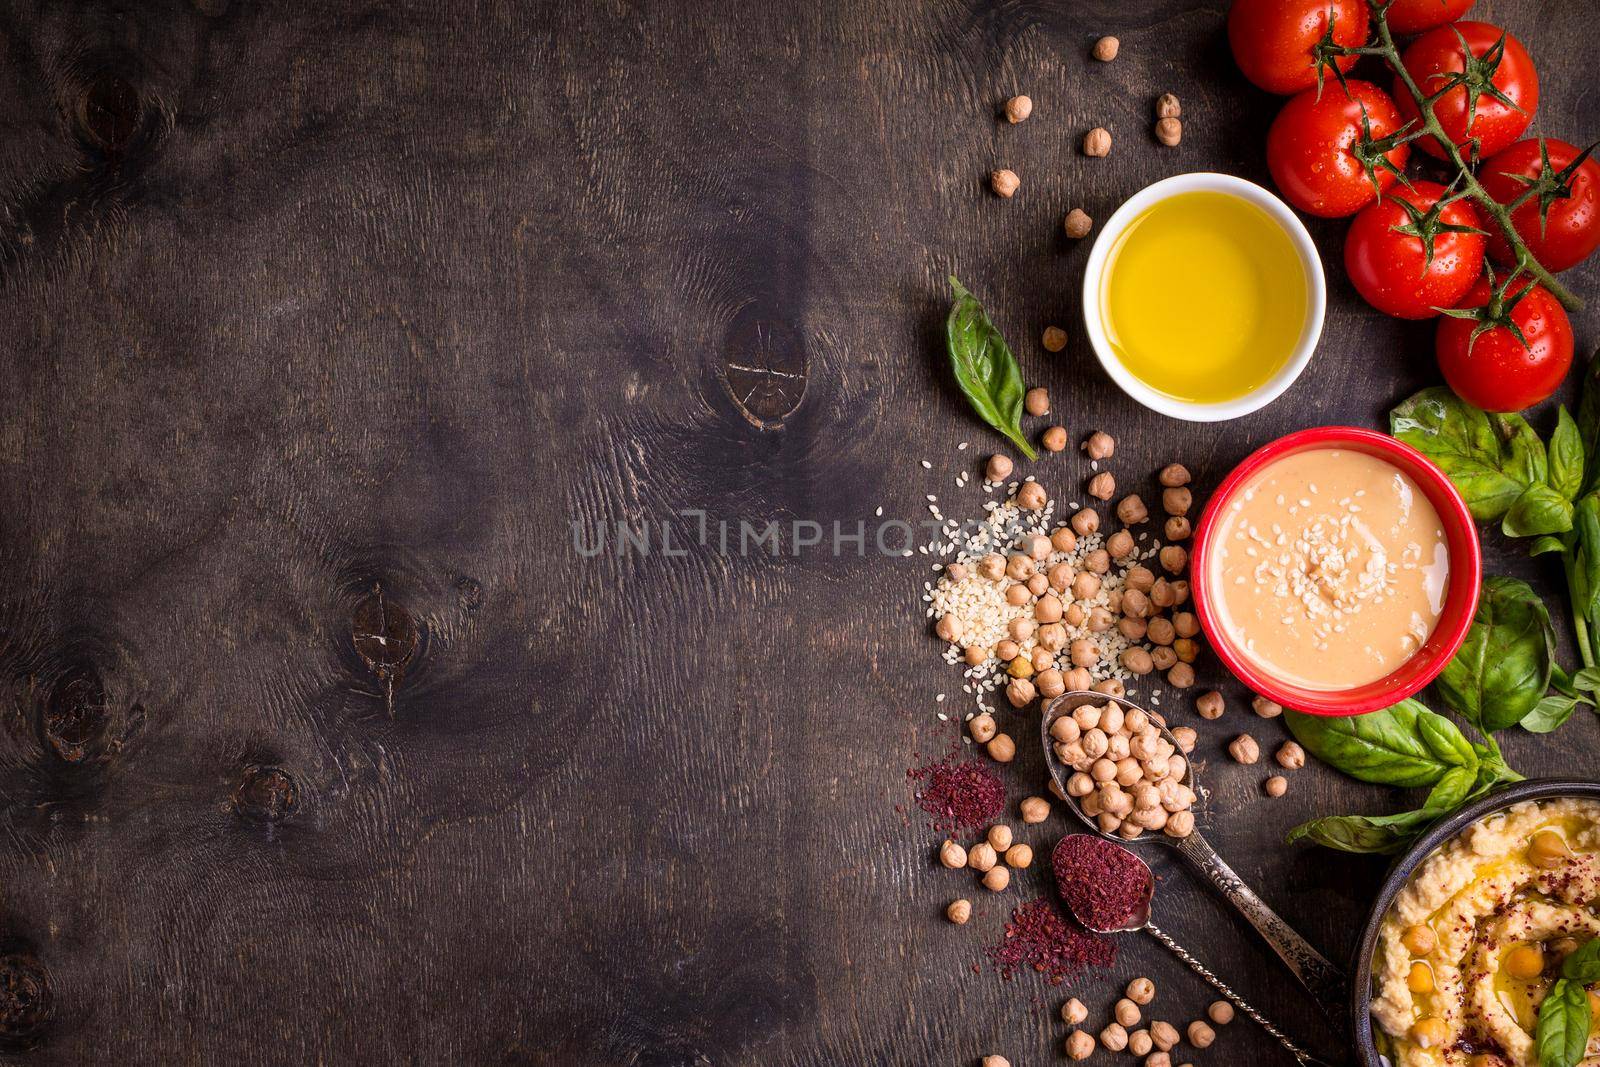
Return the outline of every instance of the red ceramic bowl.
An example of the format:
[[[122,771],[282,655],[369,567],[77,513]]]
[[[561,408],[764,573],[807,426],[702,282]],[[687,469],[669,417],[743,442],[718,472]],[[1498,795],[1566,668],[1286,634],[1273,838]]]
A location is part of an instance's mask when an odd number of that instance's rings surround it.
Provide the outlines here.
[[[1349,716],[1381,709],[1418,692],[1437,676],[1464,640],[1476,609],[1480,584],[1481,556],[1476,528],[1463,498],[1438,467],[1414,449],[1382,433],[1355,427],[1330,426],[1304,430],[1273,441],[1250,455],[1227,477],[1210,499],[1195,535],[1191,579],[1197,614],[1205,634],[1222,662],[1251,689],[1287,707],[1319,715]],[[1410,477],[1434,505],[1445,531],[1450,567],[1442,615],[1425,645],[1398,669],[1374,682],[1347,690],[1313,690],[1272,678],[1246,656],[1223,628],[1211,605],[1210,564],[1221,515],[1248,479],[1266,465],[1285,456],[1304,451],[1334,447],[1362,452],[1384,459]]]

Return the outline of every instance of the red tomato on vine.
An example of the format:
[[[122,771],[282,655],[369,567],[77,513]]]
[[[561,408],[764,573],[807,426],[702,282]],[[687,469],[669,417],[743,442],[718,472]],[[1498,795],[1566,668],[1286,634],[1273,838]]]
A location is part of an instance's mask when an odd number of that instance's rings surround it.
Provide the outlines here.
[[[1451,388],[1464,400],[1487,411],[1505,412],[1523,410],[1549,397],[1562,384],[1573,360],[1574,343],[1570,320],[1561,305],[1548,291],[1525,278],[1510,279],[1508,284],[1496,284],[1492,270],[1485,270],[1485,277],[1474,286],[1459,310],[1447,312],[1436,330],[1436,354],[1441,371]]]
[[[1366,0],[1234,0],[1229,12],[1228,35],[1235,61],[1247,78],[1263,90],[1286,95],[1319,85],[1318,67],[1313,49],[1329,35],[1331,20],[1333,44],[1355,48],[1365,44],[1369,29],[1369,14]],[[1356,63],[1357,56],[1342,56],[1334,60],[1340,72],[1348,71]]]
[[[1267,141],[1268,164],[1274,181],[1287,200],[1304,212],[1323,217],[1349,216],[1373,201],[1393,184],[1409,157],[1409,145],[1388,146],[1385,142],[1402,123],[1394,101],[1375,84],[1350,78],[1344,86],[1332,81],[1321,90],[1308,89],[1287,102],[1270,129]]]
[[[1414,41],[1401,55],[1404,67],[1423,94],[1432,95],[1455,83],[1432,109],[1446,134],[1470,161],[1473,155],[1469,139],[1477,139],[1477,157],[1489,157],[1507,148],[1527,131],[1539,104],[1539,83],[1532,59],[1518,39],[1495,26],[1480,22],[1465,21],[1431,30]],[[1419,118],[1417,103],[1397,77],[1396,98],[1404,120]],[[1418,140],[1423,151],[1442,159],[1446,152],[1431,135]]]
[[[1590,150],[1580,150],[1567,142],[1551,139],[1521,141],[1483,163],[1478,180],[1496,201],[1506,205],[1533,190],[1528,200],[1512,213],[1513,227],[1537,262],[1552,273],[1566,270],[1586,260],[1600,245],[1600,164],[1590,157]],[[1490,235],[1489,252],[1501,263],[1512,263],[1512,249],[1497,228]]]
[[[1387,22],[1394,33],[1406,35],[1417,34],[1457,20],[1472,7],[1474,0],[1396,0],[1387,11]]]
[[[1480,214],[1474,206],[1437,183],[1418,180],[1410,188],[1394,186],[1381,202],[1368,206],[1356,216],[1347,235],[1344,252],[1346,271],[1356,289],[1370,305],[1391,316],[1409,319],[1430,318],[1459,303],[1482,273],[1486,239]]]

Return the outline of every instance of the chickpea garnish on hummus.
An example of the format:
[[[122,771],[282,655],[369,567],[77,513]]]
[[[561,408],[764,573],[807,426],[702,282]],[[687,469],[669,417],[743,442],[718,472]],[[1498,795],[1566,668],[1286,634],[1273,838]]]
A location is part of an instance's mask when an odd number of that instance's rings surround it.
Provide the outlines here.
[[[1462,1067],[1486,1062],[1501,1067],[1540,1067],[1536,1037],[1541,1006],[1560,978],[1562,961],[1580,946],[1600,936],[1600,802],[1570,798],[1520,803],[1480,821],[1438,849],[1418,867],[1396,899],[1381,928],[1376,952],[1372,1012],[1381,1046],[1396,1067]],[[1592,1020],[1583,1064],[1600,1063],[1600,1036]]]

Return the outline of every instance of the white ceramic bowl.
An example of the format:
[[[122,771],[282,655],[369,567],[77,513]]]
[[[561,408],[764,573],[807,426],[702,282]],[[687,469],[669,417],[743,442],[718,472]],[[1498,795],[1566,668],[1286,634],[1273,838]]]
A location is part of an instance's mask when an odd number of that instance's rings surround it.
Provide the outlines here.
[[[1306,227],[1283,201],[1259,185],[1231,175],[1202,172],[1174,176],[1151,184],[1126,201],[1101,228],[1088,258],[1082,297],[1086,333],[1106,373],[1123,391],[1150,409],[1175,418],[1199,422],[1224,421],[1259,410],[1285,392],[1308,364],[1322,332],[1326,301],[1326,282],[1320,258]],[[1101,292],[1109,256],[1127,226],[1153,204],[1180,194],[1205,191],[1231,194],[1264,210],[1289,237],[1306,272],[1308,311],[1298,342],[1280,371],[1252,392],[1222,403],[1197,403],[1185,401],[1155,390],[1127,370],[1110,347],[1103,323]]]

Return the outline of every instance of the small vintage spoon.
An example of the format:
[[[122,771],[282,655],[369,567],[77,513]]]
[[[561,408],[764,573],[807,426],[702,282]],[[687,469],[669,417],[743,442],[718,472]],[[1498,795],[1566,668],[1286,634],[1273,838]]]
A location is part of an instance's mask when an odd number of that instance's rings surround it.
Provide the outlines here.
[[[1146,890],[1139,904],[1125,924],[1110,928],[1095,925],[1069,901],[1065,900],[1078,922],[1087,929],[1100,934],[1110,934],[1143,930],[1152,936],[1277,1041],[1301,1064],[1307,1067],[1333,1067],[1300,1047],[1174,940],[1150,921],[1155,881],[1147,865],[1129,850],[1122,850],[1143,868],[1147,876]],[[1071,837],[1081,837],[1089,835],[1067,835]]]
[[[1313,997],[1328,1018],[1342,1026],[1348,1001],[1348,983],[1342,971],[1320,954],[1267,905],[1216,853],[1197,830],[1180,839],[1159,833],[1143,835],[1130,841],[1105,832],[1070,799],[1067,805],[1093,833],[1124,847],[1154,841],[1170,846],[1194,868],[1204,874],[1213,886],[1256,930]],[[1157,725],[1163,737],[1177,749],[1177,742],[1166,726],[1165,718],[1138,707],[1129,700],[1097,692],[1070,691],[1049,702],[1041,718],[1041,734],[1047,767],[1062,796],[1067,796],[1068,779],[1074,771],[1057,757],[1050,731],[1055,720],[1087,704],[1118,703],[1125,711],[1139,709]],[[1190,761],[1181,783],[1197,791],[1193,765]]]

